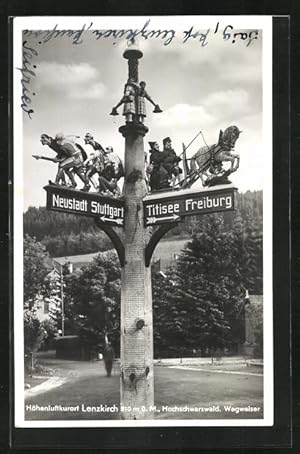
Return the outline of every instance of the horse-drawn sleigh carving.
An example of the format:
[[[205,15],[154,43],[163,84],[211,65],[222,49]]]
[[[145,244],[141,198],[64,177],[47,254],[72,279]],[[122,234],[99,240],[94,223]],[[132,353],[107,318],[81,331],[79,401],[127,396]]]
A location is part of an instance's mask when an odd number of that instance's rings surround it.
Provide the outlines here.
[[[229,184],[228,176],[239,168],[240,159],[239,154],[233,151],[237,140],[241,132],[237,126],[229,126],[223,133],[222,129],[219,134],[219,139],[217,144],[203,146],[188,160],[186,156],[186,151],[187,147],[183,144],[183,153],[182,153],[184,177],[175,187],[186,188],[190,187],[200,178],[203,186],[213,186],[217,184]],[[226,170],[223,167],[223,162],[231,162],[230,168]],[[187,164],[189,160],[191,164]]]

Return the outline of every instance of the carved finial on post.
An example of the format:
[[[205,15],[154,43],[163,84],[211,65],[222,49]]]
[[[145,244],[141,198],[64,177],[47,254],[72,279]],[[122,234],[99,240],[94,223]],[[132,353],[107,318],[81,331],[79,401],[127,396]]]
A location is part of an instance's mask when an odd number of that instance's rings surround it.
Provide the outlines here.
[[[135,39],[133,38],[132,40],[128,40],[127,45],[128,46],[123,53],[123,57],[128,60],[128,81],[130,78],[133,82],[138,83],[139,79],[138,74],[138,60],[143,57],[143,53],[138,47]]]
[[[154,106],[153,113],[161,113],[162,111],[158,104],[153,101],[145,89],[146,83],[143,81],[139,83],[138,64],[138,60],[143,56],[143,52],[138,47],[135,40],[133,39],[128,41],[128,46],[123,53],[123,57],[128,60],[128,79],[124,89],[124,96],[116,106],[112,108],[110,115],[115,116],[119,114],[117,110],[120,105],[124,104],[123,114],[126,118],[126,123],[143,123],[146,116],[145,98]]]

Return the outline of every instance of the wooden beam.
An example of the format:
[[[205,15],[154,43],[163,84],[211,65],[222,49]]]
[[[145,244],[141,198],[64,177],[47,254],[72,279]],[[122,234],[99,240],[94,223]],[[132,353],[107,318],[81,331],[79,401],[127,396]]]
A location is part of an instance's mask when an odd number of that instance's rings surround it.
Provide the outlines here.
[[[170,230],[178,225],[178,222],[169,222],[171,223],[162,224],[153,234],[150,240],[145,249],[145,266],[148,267],[150,266],[151,259],[156,246],[163,236]]]
[[[112,242],[117,252],[121,267],[123,268],[124,267],[125,257],[125,249],[123,244],[119,236],[114,229],[114,228],[101,221],[100,219],[95,219],[95,222],[97,226],[98,227],[105,232]]]

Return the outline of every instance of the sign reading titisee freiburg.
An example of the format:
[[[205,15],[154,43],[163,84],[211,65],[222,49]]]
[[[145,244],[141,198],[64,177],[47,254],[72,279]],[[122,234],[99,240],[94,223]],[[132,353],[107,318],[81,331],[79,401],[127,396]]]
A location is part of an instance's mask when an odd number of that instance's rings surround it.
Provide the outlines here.
[[[155,225],[167,222],[172,222],[180,220],[180,218],[185,216],[210,213],[222,211],[230,211],[234,210],[234,200],[236,188],[227,186],[217,189],[213,188],[203,191],[182,190],[178,192],[169,193],[168,196],[162,193],[159,198],[157,194],[147,196],[144,200],[144,220],[145,226]]]

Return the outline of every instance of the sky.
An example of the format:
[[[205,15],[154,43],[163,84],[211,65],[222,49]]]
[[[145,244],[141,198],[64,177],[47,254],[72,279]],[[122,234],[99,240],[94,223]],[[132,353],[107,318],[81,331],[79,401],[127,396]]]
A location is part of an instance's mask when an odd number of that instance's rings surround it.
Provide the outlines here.
[[[230,177],[232,181],[240,191],[264,189],[264,169],[267,164],[262,141],[262,50],[263,31],[259,31],[258,39],[254,40],[247,47],[247,42],[237,39],[235,43],[223,40],[221,32],[214,34],[211,28],[207,38],[207,44],[203,47],[197,37],[182,43],[182,27],[173,28],[177,34],[169,45],[165,45],[163,38],[139,39],[137,43],[144,55],[139,61],[139,80],[145,80],[147,91],[155,102],[159,104],[163,112],[159,114],[153,113],[153,106],[147,102],[147,116],[145,123],[150,130],[144,139],[145,152],[149,150],[148,141],[157,141],[162,148],[162,139],[167,136],[171,137],[176,154],[182,153],[182,143],[188,144],[201,130],[202,132],[187,151],[188,158],[206,144],[217,143],[220,130],[235,124],[243,131],[234,148],[240,155],[240,169]],[[30,78],[31,105],[34,110],[31,119],[23,112],[23,143],[24,211],[30,206],[45,206],[46,196],[43,186],[56,175],[56,163],[32,159],[32,154],[53,156],[53,152],[40,144],[40,134],[46,133],[52,136],[59,132],[81,136],[78,142],[84,145],[83,138],[86,132],[90,132],[104,146],[111,145],[120,157],[124,158],[124,139],[117,130],[124,122],[121,106],[118,117],[109,116],[111,109],[121,99],[128,72],[127,60],[121,57],[127,45],[126,39],[96,39],[92,31],[85,31],[81,44],[73,44],[72,39],[65,36],[43,42],[33,36],[26,36],[27,46],[36,50],[37,55],[33,55],[30,63],[35,66],[35,76]],[[84,146],[89,154],[92,150],[91,146]]]

